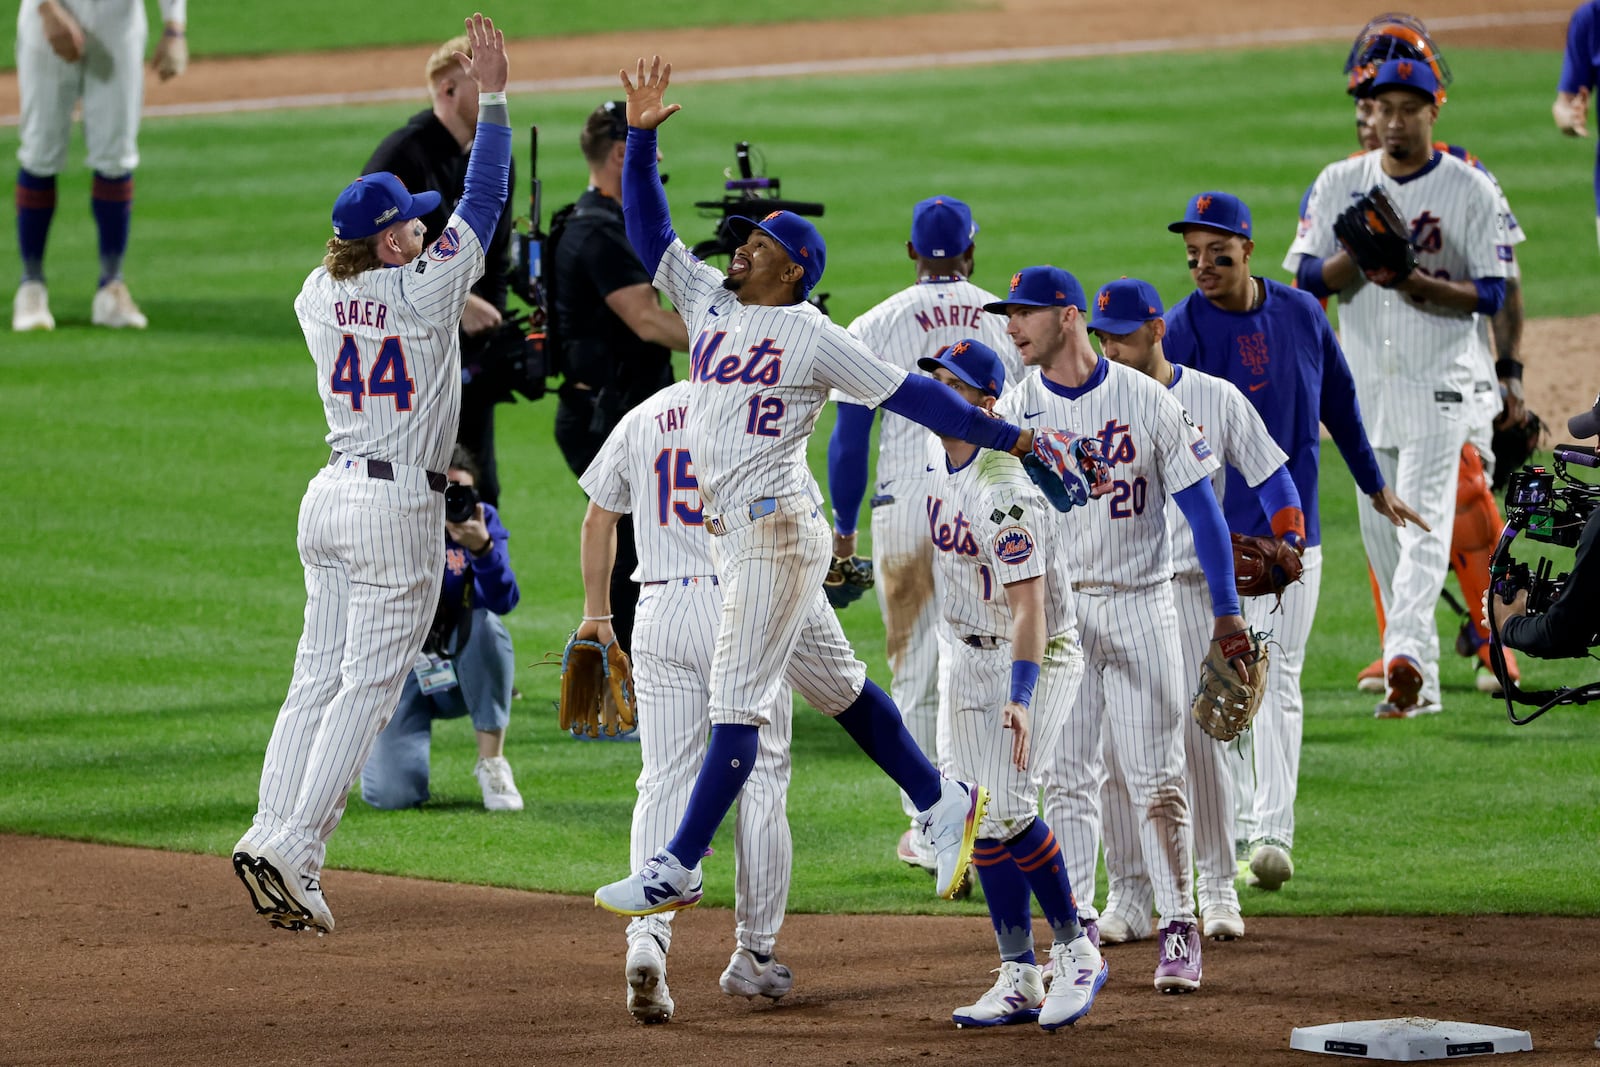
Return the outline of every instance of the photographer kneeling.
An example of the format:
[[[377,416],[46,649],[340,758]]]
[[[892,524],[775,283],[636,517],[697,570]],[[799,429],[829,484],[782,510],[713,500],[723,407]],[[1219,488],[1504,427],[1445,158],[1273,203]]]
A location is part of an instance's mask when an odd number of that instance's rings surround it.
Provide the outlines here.
[[[1529,613],[1529,589],[1520,586],[1508,603],[1502,601],[1495,603],[1492,622],[1489,618],[1489,597],[1494,593],[1485,593],[1483,604],[1485,624],[1497,630],[1503,645],[1544,659],[1586,656],[1600,627],[1600,559],[1596,559],[1595,544],[1600,535],[1600,507],[1590,513],[1577,540],[1572,570],[1546,610]],[[1600,397],[1592,409],[1569,419],[1569,432],[1579,440],[1600,434]]]
[[[524,805],[503,752],[515,666],[511,637],[500,617],[515,608],[521,594],[506,551],[507,534],[494,507],[479,501],[476,491],[477,467],[469,451],[457,445],[448,472],[445,573],[432,628],[405,687],[394,716],[378,736],[361,776],[361,797],[374,807],[392,811],[427,801],[432,720],[470,715],[476,731],[479,756],[475,771],[487,810],[520,811]]]

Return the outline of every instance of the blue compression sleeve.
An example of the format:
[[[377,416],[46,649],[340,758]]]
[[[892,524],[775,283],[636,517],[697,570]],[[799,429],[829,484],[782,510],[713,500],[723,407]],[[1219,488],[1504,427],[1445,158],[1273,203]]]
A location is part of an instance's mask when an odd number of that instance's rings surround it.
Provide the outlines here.
[[[836,404],[837,418],[828,449],[828,482],[835,531],[843,536],[856,533],[861,502],[865,494],[868,475],[867,458],[874,413],[870,407],[840,401]]]
[[[1214,617],[1241,614],[1236,588],[1230,537],[1209,478],[1203,478],[1173,496],[1189,525],[1211,596]]]
[[[1281,465],[1265,480],[1255,488],[1269,522],[1283,508],[1301,509],[1301,499],[1286,465]]]
[[[622,171],[622,200],[627,236],[648,273],[653,277],[662,257],[677,236],[672,227],[669,208],[657,169],[657,137],[655,131],[630,127]]]
[[[477,123],[473,150],[469,158],[462,197],[455,211],[472,229],[483,247],[487,249],[494,235],[509,196],[512,133],[507,120],[501,124],[482,120]],[[506,110],[503,105],[498,108],[483,108],[483,115],[496,111],[504,118]]]
[[[1491,317],[1498,313],[1504,303],[1506,295],[1506,279],[1499,277],[1473,279],[1473,283],[1478,293],[1477,312],[1487,317]]]
[[[1030,707],[1040,673],[1041,664],[1028,660],[1014,660],[1012,664],[1009,698],[1011,702],[1019,703],[1024,707]]]
[[[999,451],[1010,451],[1022,433],[1019,428],[1005,421],[989,417],[978,408],[961,399],[954,391],[930,377],[913,373],[879,406],[929,428],[941,436],[953,437],[969,443]]]
[[[1320,299],[1332,295],[1333,291],[1327,284],[1323,276],[1323,259],[1304,255],[1296,271],[1296,286],[1301,289]]]

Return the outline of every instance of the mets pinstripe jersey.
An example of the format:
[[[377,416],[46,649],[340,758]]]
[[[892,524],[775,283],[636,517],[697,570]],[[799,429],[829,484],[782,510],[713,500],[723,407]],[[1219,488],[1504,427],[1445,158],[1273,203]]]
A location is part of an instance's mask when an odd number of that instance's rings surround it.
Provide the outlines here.
[[[983,306],[1000,298],[961,277],[929,277],[893,295],[855,319],[847,329],[881,359],[914,373],[919,358],[935,356],[942,348],[964,338],[975,337],[994,349],[1005,366],[1007,382],[1015,382],[1024,373],[1020,357],[1005,330],[1005,318],[984,312]],[[893,491],[893,481],[922,477],[926,442],[933,436],[927,428],[905,417],[884,411],[880,428],[876,478],[881,492]],[[832,399],[851,400],[847,395],[837,394]]]
[[[613,512],[633,514],[639,564],[630,577],[641,583],[714,574],[707,536],[703,527],[703,510],[687,432],[691,386],[685,380],[661,390],[625,414],[578,482],[594,504]]]
[[[1442,423],[1475,418],[1474,388],[1486,358],[1477,315],[1428,302],[1419,304],[1402,292],[1377,286],[1359,275],[1349,288],[1339,294],[1341,339],[1351,367],[1368,436],[1375,447],[1395,447],[1433,433]],[[1417,252],[1418,269],[1440,279],[1459,280],[1506,278],[1513,253],[1495,185],[1482,171],[1446,152],[1436,152],[1422,170],[1398,182],[1384,174],[1382,149],[1329,165],[1315,181],[1306,214],[1283,265],[1294,272],[1303,256],[1327,257],[1340,250],[1331,223],[1352,201],[1376,185],[1383,186],[1410,227],[1410,239]]]
[[[1169,392],[1178,399],[1219,459],[1228,466],[1212,474],[1213,487],[1219,502],[1223,497],[1227,467],[1237,470],[1248,486],[1257,487],[1288,461],[1285,452],[1272,440],[1261,417],[1232,383],[1196,370],[1173,365]],[[1186,521],[1180,511],[1172,508],[1167,516],[1172,537],[1173,572],[1178,575],[1199,575],[1203,573]]]
[[[293,305],[318,371],[318,388],[329,428],[326,440],[335,451],[441,472],[448,466],[459,421],[461,378],[458,328],[468,293],[483,273],[485,251],[475,231],[458,215],[452,215],[444,232],[419,258],[404,267],[368,271],[344,281],[335,281],[321,265],[309,275]]]
[[[660,259],[654,281],[672,300],[687,323],[691,344],[690,448],[700,467],[699,484],[705,506],[719,513],[768,497],[807,495],[819,502],[822,496],[806,463],[806,443],[831,388],[874,408],[896,391],[908,372],[883,361],[809,302],[780,306],[745,305],[722,286],[723,272],[695,258],[676,237]]]
[[[1219,465],[1203,435],[1172,393],[1145,375],[1102,358],[1084,386],[1070,389],[1048,381],[1038,372],[1028,374],[999,402],[1006,418],[1025,427],[1073,426],[1100,440],[1102,454],[1112,469],[1113,492],[1086,507],[1075,508],[1062,516],[1075,589],[1136,589],[1169,580],[1173,574],[1166,515],[1168,497],[1217,471]]]
[[[1015,456],[981,449],[962,467],[952,471],[941,450],[942,471],[930,484],[927,506],[929,533],[942,581],[944,616],[958,639],[969,635],[1010,639],[1013,620],[1003,586],[1030,578],[1044,577],[1046,635],[1066,634],[1075,624],[1070,581],[1060,544],[1060,523]]]

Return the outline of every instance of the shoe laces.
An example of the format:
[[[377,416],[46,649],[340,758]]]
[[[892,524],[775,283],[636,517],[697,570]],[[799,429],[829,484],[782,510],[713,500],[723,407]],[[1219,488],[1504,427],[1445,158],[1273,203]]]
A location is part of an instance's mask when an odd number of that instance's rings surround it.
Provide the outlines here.
[[[514,787],[508,762],[503,759],[485,759],[482,764],[484,770],[485,786],[490,791],[497,794],[508,794],[514,791]]]
[[[1163,954],[1166,959],[1189,959],[1188,927],[1181,925],[1176,925],[1166,934],[1163,947]]]

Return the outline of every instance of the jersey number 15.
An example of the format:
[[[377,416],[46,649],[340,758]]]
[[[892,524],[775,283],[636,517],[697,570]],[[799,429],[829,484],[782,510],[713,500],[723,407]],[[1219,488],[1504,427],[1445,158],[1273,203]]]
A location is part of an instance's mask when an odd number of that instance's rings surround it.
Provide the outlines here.
[[[397,411],[409,413],[415,386],[407,370],[401,339],[396,336],[384,337],[369,375],[363,380],[361,357],[353,334],[344,334],[331,377],[331,392],[348,396],[353,411],[362,412],[364,396],[392,396]]]

